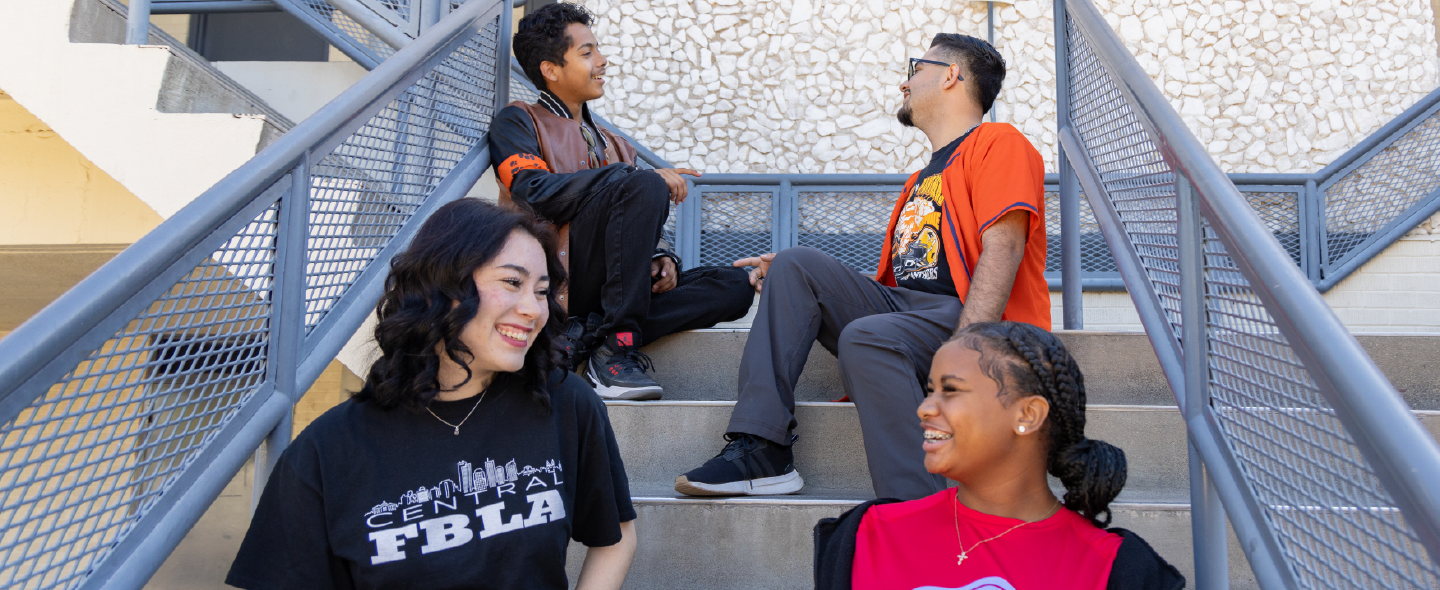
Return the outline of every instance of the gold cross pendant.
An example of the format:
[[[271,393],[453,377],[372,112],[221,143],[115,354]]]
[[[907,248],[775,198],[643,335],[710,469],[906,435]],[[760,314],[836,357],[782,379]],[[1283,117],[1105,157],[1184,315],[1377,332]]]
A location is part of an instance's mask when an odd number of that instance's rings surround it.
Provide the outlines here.
[[[967,553],[963,552],[957,556],[957,566],[962,565],[964,560],[968,557]]]

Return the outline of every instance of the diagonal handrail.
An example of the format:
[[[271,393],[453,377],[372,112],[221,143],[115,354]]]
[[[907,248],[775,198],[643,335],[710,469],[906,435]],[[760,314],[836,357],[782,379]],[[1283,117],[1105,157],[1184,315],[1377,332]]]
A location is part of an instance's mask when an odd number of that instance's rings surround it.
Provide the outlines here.
[[[1062,146],[1103,226],[1131,294],[1146,324],[1186,418],[1191,438],[1264,588],[1321,584],[1430,585],[1437,580],[1440,535],[1440,451],[1386,379],[1203,148],[1089,0],[1057,1],[1057,31],[1066,37],[1069,110],[1061,115]],[[1112,181],[1123,165],[1171,175],[1171,186],[1136,191]],[[1140,139],[1119,164],[1093,162],[1087,155],[1093,148],[1121,138]],[[1223,526],[1217,539],[1196,535],[1197,572],[1223,557]],[[1195,530],[1214,530],[1196,503]],[[1207,474],[1192,469],[1192,497],[1204,494],[1194,476]],[[1268,471],[1313,468],[1309,476]]]
[[[458,9],[325,107],[283,136],[0,341],[0,572],[0,587],[139,588],[150,577],[257,447],[269,437],[268,457],[256,469],[257,485],[288,438],[290,409],[346,341],[331,335],[353,332],[374,307],[390,260],[436,207],[466,194],[489,164],[485,131],[508,90],[509,0],[475,0]]]

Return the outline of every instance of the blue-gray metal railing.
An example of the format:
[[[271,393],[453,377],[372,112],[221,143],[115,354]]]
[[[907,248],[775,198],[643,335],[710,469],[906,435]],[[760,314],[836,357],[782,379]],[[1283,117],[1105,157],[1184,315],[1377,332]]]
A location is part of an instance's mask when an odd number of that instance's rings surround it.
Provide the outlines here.
[[[150,14],[186,14],[276,12],[281,11],[280,7],[269,0],[152,0],[150,7]]]
[[[1327,290],[1440,207],[1440,175],[1425,173],[1439,168],[1440,135],[1440,93],[1436,91],[1317,174],[1230,174],[1231,180],[1239,186],[1296,263],[1319,289]],[[1063,290],[1064,327],[1083,329],[1081,290],[1124,290],[1114,263],[1062,152],[1058,174],[1047,177],[1047,229],[1052,241],[1046,268],[1051,288]],[[367,68],[381,61],[391,46],[400,47],[410,40],[411,0],[392,0],[380,5],[374,0],[274,0],[300,17]],[[737,195],[785,201],[784,210],[794,209],[795,190],[779,190],[761,180],[752,191],[745,175],[731,176],[730,206],[716,209],[704,218],[714,221],[692,234],[670,230],[689,260],[719,260],[737,251],[724,245],[751,239],[744,236],[722,236],[726,227],[754,222],[741,219],[724,221],[725,211],[736,210]],[[844,192],[862,194],[885,190],[894,183],[880,175],[856,178]],[[533,101],[538,93],[515,64],[510,89],[517,98]],[[642,167],[672,167],[642,144],[626,136],[639,151]],[[829,252],[846,259],[863,257],[863,253],[847,251],[843,240],[831,242]],[[773,243],[790,243],[787,224],[774,226]],[[1403,191],[1394,190],[1396,168],[1408,172]],[[723,253],[702,254],[701,243],[721,245]],[[1057,64],[1066,63],[1066,48],[1063,43],[1057,44]],[[1064,125],[1067,97],[1060,96],[1058,115]],[[598,123],[623,135],[624,131],[599,116]],[[684,205],[674,210],[676,217],[690,214]],[[883,227],[868,227],[863,233],[882,233]],[[1057,71],[1057,81],[1064,84],[1064,67]],[[712,200],[721,196],[719,191],[709,190]]]
[[[127,9],[127,18],[125,44],[136,45],[142,45],[148,43],[151,12],[150,8],[151,0],[130,0]]]
[[[466,194],[489,165],[486,135],[492,114],[508,100],[510,3],[502,0],[473,0],[431,28],[309,119],[301,123],[0,341],[0,588],[140,588],[264,440],[256,465],[257,486],[288,440],[293,404],[315,380],[374,307],[392,258],[435,207]]]
[[[1057,32],[1067,49],[1065,93],[1069,108],[1059,133],[1066,158],[1077,175],[1184,415],[1192,447],[1192,513],[1197,579],[1203,589],[1228,586],[1225,537],[1218,513],[1222,507],[1262,588],[1440,587],[1440,494],[1440,451],[1392,386],[1324,302],[1272,228],[1220,170],[1089,0],[1057,0]]]

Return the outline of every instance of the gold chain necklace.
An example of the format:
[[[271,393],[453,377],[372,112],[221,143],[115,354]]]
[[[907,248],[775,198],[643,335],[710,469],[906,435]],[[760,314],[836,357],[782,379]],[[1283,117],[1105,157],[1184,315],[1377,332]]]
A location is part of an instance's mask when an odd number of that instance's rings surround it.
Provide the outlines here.
[[[465,417],[457,424],[451,424],[438,416],[427,405],[425,408],[428,412],[438,420],[454,429],[454,435],[459,435],[460,426],[473,414],[483,400],[488,390],[488,389],[482,391],[476,403]]]
[[[962,564],[968,557],[968,553],[974,550],[981,545],[993,540],[997,539],[1022,526],[1045,520],[1057,513],[1060,507],[1060,500],[1058,499],[1049,514],[1036,521],[1022,522],[1008,529],[1003,532],[978,542],[967,549],[964,546],[960,536],[959,525],[958,502],[958,488],[955,494],[952,498],[953,506],[952,506],[955,518],[955,529],[957,536],[957,545],[961,548],[961,552],[957,556],[957,566]]]

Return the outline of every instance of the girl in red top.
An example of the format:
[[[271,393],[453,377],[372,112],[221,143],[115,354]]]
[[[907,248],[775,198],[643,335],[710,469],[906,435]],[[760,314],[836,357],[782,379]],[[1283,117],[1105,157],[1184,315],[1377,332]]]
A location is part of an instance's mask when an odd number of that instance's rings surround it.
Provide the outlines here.
[[[916,501],[874,501],[817,526],[816,588],[1012,590],[1183,589],[1185,579],[1137,536],[1120,528],[1103,529],[1110,521],[1109,505],[1126,482],[1125,453],[1112,445],[1085,438],[1085,392],[1082,372],[1057,337],[1032,325],[1012,322],[971,324],[939,349],[932,363],[928,395],[917,410],[925,436],[926,469],[958,482],[958,486]],[[1047,484],[1046,472],[1059,478],[1067,492],[1057,499]]]

